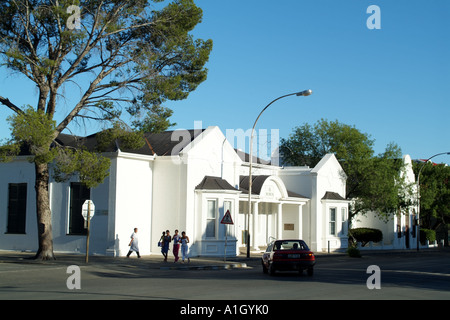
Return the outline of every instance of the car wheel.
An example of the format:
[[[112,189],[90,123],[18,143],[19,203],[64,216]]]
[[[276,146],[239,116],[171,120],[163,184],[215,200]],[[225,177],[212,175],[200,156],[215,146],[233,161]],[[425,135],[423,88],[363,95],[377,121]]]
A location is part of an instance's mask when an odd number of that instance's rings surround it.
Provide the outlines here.
[[[262,262],[262,269],[264,274],[267,274],[268,272],[268,270],[263,261]]]
[[[309,268],[308,267],[307,272],[308,276],[313,276],[314,272],[314,271],[313,267]]]
[[[268,270],[270,275],[273,276],[275,275],[275,269],[272,264],[269,266],[269,270]]]

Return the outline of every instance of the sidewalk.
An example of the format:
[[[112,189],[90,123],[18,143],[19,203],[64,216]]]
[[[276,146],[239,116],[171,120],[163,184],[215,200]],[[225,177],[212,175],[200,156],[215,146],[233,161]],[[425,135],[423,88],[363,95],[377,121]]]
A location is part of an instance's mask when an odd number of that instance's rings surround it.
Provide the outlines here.
[[[82,265],[96,266],[96,265],[104,267],[108,265],[119,267],[131,267],[155,269],[166,270],[215,270],[241,268],[257,268],[261,266],[261,261],[262,253],[251,253],[250,259],[243,255],[227,258],[225,262],[223,257],[192,257],[189,262],[182,263],[180,262],[174,263],[174,257],[169,254],[168,262],[164,262],[162,255],[156,254],[143,256],[139,259],[134,253],[130,258],[122,257],[115,257],[94,255],[90,255],[88,264],[85,263],[85,254],[59,253],[55,251],[56,260],[46,261],[33,260],[35,253],[31,252],[10,251],[0,250],[0,270],[2,263],[38,264],[59,265],[67,266],[72,265],[84,266]],[[361,250],[362,256],[382,255],[407,254],[450,253],[450,248],[432,249],[423,249],[418,252],[414,250]],[[347,252],[316,252],[315,255],[317,260],[336,257],[348,257]]]
[[[138,267],[145,267],[150,269],[171,270],[214,270],[240,268],[246,268],[250,266],[260,265],[261,255],[255,256],[248,259],[245,257],[231,257],[224,261],[223,257],[192,257],[189,262],[185,261],[183,264],[180,259],[177,263],[174,263],[174,257],[169,255],[167,262],[164,262],[162,255],[155,254],[153,255],[143,255],[139,258],[133,254],[130,258],[122,257],[115,257],[94,255],[90,255],[88,261],[87,265],[85,261],[85,254],[60,253],[55,252],[56,260],[41,261],[33,259],[35,252],[6,251],[0,250],[0,269],[2,263],[46,264],[51,265],[77,265],[79,266],[88,265],[92,266],[99,265],[105,266],[106,265]]]

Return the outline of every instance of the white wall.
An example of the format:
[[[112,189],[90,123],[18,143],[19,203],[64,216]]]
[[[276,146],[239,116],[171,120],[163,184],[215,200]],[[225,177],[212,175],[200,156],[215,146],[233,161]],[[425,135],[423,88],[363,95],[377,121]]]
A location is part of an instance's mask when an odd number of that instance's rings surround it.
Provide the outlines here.
[[[341,166],[333,154],[326,154],[315,167],[311,169],[307,167],[287,167],[279,170],[278,175],[283,181],[287,189],[294,192],[310,198],[309,203],[303,207],[303,237],[313,251],[322,251],[327,249],[328,241],[333,241],[335,249],[342,246],[342,244],[339,237],[330,237],[328,230],[329,218],[327,205],[321,201],[327,191],[334,192],[345,198],[345,194],[346,178]],[[348,202],[340,203],[338,202],[332,205],[338,207],[337,216],[341,215],[340,208],[343,206],[348,208]]]
[[[196,192],[195,187],[202,181],[205,176],[212,176],[219,177],[225,180],[232,186],[237,187],[239,183],[239,175],[238,171],[242,162],[223,134],[218,127],[208,127],[189,145],[182,151],[180,156],[184,164],[186,164],[186,179],[182,182],[186,187],[183,191],[186,193],[185,198],[184,207],[180,208],[181,225],[185,227],[185,231],[190,235],[192,255],[223,255],[224,245],[224,226],[220,222],[225,212],[223,212],[223,201],[232,201],[234,206],[233,219],[237,219],[238,205],[238,193],[225,191],[221,192]],[[205,239],[206,217],[206,198],[216,200],[218,205],[217,232],[216,239]],[[232,239],[228,239],[227,255],[231,251],[236,251]],[[236,225],[228,227],[230,233],[234,235]],[[234,247],[231,247],[232,242]]]
[[[179,161],[178,157],[164,156],[166,157],[156,157],[153,166],[153,184],[152,188],[153,192],[152,221],[151,220],[152,230],[150,249],[152,254],[160,254],[160,249],[157,244],[164,230],[170,230],[173,236],[174,230],[177,229],[181,232],[185,226],[180,224],[180,205],[185,202],[185,193],[182,189],[183,177],[186,171],[186,167],[183,163]]]
[[[28,157],[17,157],[14,161],[6,163],[0,163],[0,245],[0,249],[11,250],[27,250],[36,251],[38,247],[36,210],[35,201],[35,191],[34,187],[35,181],[35,173],[34,165],[27,161]],[[25,234],[7,234],[8,216],[8,183],[27,183],[27,202],[26,225]]]
[[[129,249],[128,245],[134,228],[138,228],[139,246],[141,256],[150,253],[150,244],[152,237],[152,191],[153,186],[152,157],[129,154],[120,152],[118,156],[115,160],[116,172],[115,176],[116,180],[115,194],[110,195],[115,198],[115,206],[114,237],[120,251],[121,256],[126,255]]]

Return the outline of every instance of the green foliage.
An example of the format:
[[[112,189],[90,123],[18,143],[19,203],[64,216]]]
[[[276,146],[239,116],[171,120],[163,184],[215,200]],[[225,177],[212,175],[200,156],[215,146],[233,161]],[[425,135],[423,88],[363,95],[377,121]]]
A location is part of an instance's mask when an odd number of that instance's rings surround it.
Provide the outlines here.
[[[349,234],[356,242],[360,242],[362,247],[364,247],[367,243],[371,241],[374,242],[379,242],[383,240],[383,236],[381,230],[377,229],[369,228],[355,228],[349,230]]]
[[[122,110],[126,110],[132,117],[155,112],[153,108],[159,108],[165,100],[183,100],[206,79],[208,71],[205,67],[212,49],[212,40],[194,39],[190,33],[202,20],[203,11],[191,0],[174,0],[163,6],[160,0],[94,0],[82,1],[62,0],[55,2],[32,1],[0,1],[0,53],[4,58],[4,65],[12,70],[17,71],[36,83],[41,95],[38,106],[52,117],[56,109],[55,100],[51,98],[62,94],[63,85],[69,81],[77,83],[80,88],[80,100],[56,128],[60,133],[76,118],[104,121],[116,121],[121,115]],[[66,11],[71,4],[79,7],[81,29],[73,29],[68,26],[75,12]],[[160,130],[160,122],[153,127]]]
[[[145,133],[158,133],[166,131],[169,128],[177,124],[175,123],[171,123],[169,119],[173,112],[171,109],[167,108],[158,105],[154,105],[149,112],[148,110],[146,117],[140,121],[134,121],[133,124],[136,128],[138,130]]]
[[[25,149],[31,154],[30,161],[40,164],[45,164],[55,162],[55,180],[60,182],[66,180],[75,174],[78,174],[80,181],[84,183],[89,187],[93,187],[99,184],[107,177],[110,164],[110,160],[95,153],[84,150],[72,149],[64,148],[54,143],[55,123],[47,114],[40,110],[35,110],[29,106],[24,108],[24,112],[16,114],[8,118],[12,133],[12,140],[0,148],[0,160],[9,160],[14,156],[18,155],[20,150],[20,146]]]
[[[313,126],[306,124],[295,128],[293,133],[289,137],[289,139],[282,139],[280,149],[286,162],[293,165],[307,165],[311,167],[315,166],[326,153],[335,153],[338,160],[353,161],[361,161],[369,158],[374,154],[372,149],[374,141],[370,139],[370,136],[361,132],[354,127],[334,121],[329,121],[321,119]]]
[[[7,143],[2,143],[0,146],[0,162],[8,162],[12,161],[14,157],[18,155],[20,151],[20,146],[18,143],[10,142],[5,142]]]
[[[436,231],[434,230],[422,228],[420,228],[420,242],[424,245],[426,240],[427,240],[431,243],[435,241],[436,241]]]
[[[426,164],[420,163],[414,165],[414,170],[417,175],[419,171],[422,168],[420,175],[420,215],[421,225],[428,229],[435,229],[439,227],[439,225],[450,223],[450,167],[445,165],[429,163]]]
[[[109,175],[110,159],[93,152],[89,152],[85,150],[74,150],[69,149],[65,150],[60,150],[60,151],[56,160],[54,170],[54,175],[55,181],[60,182],[65,181],[72,177],[76,173],[80,181],[85,184],[88,188],[94,188],[103,182],[105,178]]]
[[[54,138],[55,126],[55,122],[46,114],[40,110],[35,111],[31,106],[25,108],[24,112],[11,116],[7,119],[10,124],[13,140],[16,145],[22,144],[26,146],[34,157],[33,161],[37,163],[48,163],[52,161],[56,154],[54,149],[50,148],[52,142]]]
[[[113,123],[113,128],[105,130],[97,134],[97,151],[102,152],[115,148],[115,143],[120,140],[120,144],[121,148],[129,150],[133,150],[141,148],[145,143],[142,133],[138,131],[132,131],[125,125],[121,122],[118,121]]]
[[[355,246],[352,245],[347,248],[347,253],[349,257],[353,257],[360,258],[361,256],[360,250]]]

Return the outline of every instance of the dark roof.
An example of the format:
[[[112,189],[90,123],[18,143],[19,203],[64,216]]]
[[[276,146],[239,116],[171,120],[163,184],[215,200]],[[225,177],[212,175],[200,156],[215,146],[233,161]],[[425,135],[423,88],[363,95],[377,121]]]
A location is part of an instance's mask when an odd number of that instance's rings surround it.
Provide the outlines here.
[[[327,191],[322,199],[323,200],[345,200],[343,201],[347,200],[338,194],[339,193],[334,192]]]
[[[256,195],[260,195],[261,189],[264,183],[269,176],[270,175],[255,175],[257,176],[252,175],[252,194]],[[240,187],[239,189],[244,193],[248,194],[249,184],[249,177],[247,176],[240,176]],[[301,198],[309,198],[302,195],[287,190],[288,196],[288,197]]]
[[[262,186],[267,178],[270,176],[268,175],[252,175],[252,194],[259,195],[261,190]],[[240,176],[240,180],[239,187],[240,185],[240,190],[248,194],[249,184],[249,176]]]
[[[147,155],[156,155],[160,156],[171,155],[177,155],[201,133],[202,133],[204,129],[199,130],[183,130],[167,131],[160,133],[145,133],[144,136],[145,143],[140,149],[129,149],[125,148],[119,139],[102,151],[107,152],[115,152],[119,149],[125,152]],[[90,151],[97,151],[97,133],[84,137],[75,136],[73,135],[61,134],[55,139],[56,143],[70,147],[79,148],[83,147]]]
[[[198,135],[204,131],[204,129],[198,130],[194,130],[186,130],[166,131],[161,133],[153,134],[145,134],[146,142],[147,146],[155,153],[152,153],[161,156],[168,155],[178,155],[180,151],[193,141]]]
[[[229,190],[238,191],[237,189],[232,186],[225,180],[219,177],[209,176],[205,176],[199,185],[197,185],[195,189],[198,190]]]
[[[249,162],[250,157],[249,153],[247,153],[241,150],[237,149],[235,149],[236,152],[242,161],[247,162]],[[252,163],[255,163],[269,165],[271,164],[271,161],[262,159],[253,155],[252,158]]]

